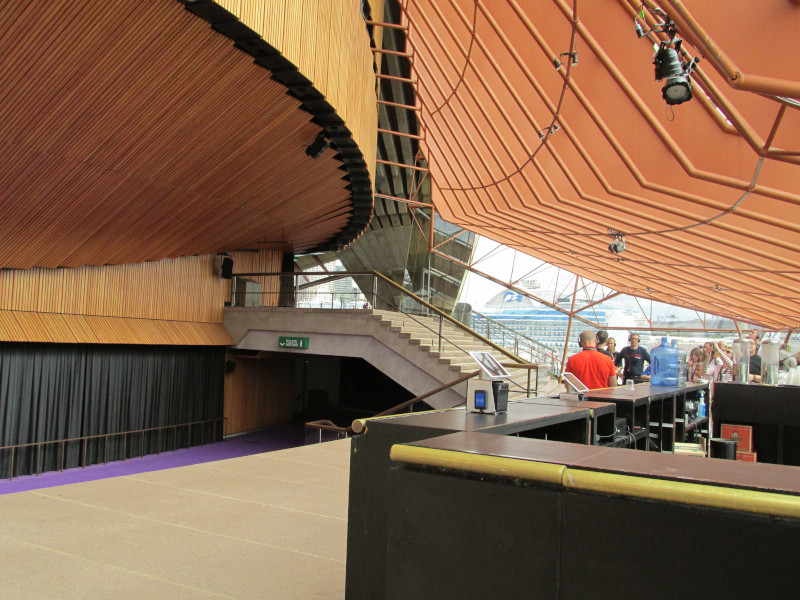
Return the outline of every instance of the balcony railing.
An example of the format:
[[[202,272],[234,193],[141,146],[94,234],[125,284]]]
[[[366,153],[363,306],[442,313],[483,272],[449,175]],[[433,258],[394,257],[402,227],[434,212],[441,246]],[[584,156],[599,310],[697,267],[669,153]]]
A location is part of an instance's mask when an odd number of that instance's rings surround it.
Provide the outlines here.
[[[561,371],[561,361],[560,351],[552,348],[529,337],[509,326],[473,310],[472,328],[483,336],[508,349],[518,356],[532,363],[545,363],[550,374],[559,375]]]
[[[159,454],[163,451],[181,449],[224,439],[227,417],[135,430],[4,446],[0,447],[0,472],[10,480],[19,475],[39,475],[44,472],[64,470],[68,454],[73,454],[69,462],[84,468],[89,465],[143,457],[150,454]],[[210,438],[206,437],[206,429],[211,429]],[[192,442],[199,436],[199,444]],[[98,451],[102,441],[102,454]],[[21,467],[18,472],[17,463],[22,463]],[[151,452],[146,449],[149,441],[150,446]]]
[[[533,357],[534,342],[522,340],[521,335],[511,347],[497,343],[492,339],[474,331],[434,304],[439,298],[423,299],[386,277],[374,271],[356,272],[306,272],[242,273],[233,277],[231,305],[245,307],[280,307],[334,309],[376,309],[401,313],[429,332],[432,349],[440,353],[444,350],[457,352],[467,356],[469,352],[452,336],[448,337],[448,330],[461,330],[509,359],[503,363],[505,367],[528,369],[526,387],[510,381],[511,391],[525,392],[527,396],[539,389],[538,367],[545,365],[550,369],[554,368],[552,359],[538,363],[528,360],[513,350],[521,350]],[[329,289],[337,285],[347,287],[349,291]],[[536,376],[532,377],[529,372],[536,368]]]

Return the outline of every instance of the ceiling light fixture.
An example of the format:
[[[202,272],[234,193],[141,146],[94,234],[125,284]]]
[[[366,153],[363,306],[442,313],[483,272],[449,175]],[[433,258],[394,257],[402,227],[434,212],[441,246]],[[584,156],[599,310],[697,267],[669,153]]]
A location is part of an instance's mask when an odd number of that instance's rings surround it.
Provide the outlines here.
[[[575,67],[578,63],[578,54],[577,50],[570,52],[564,52],[559,55],[559,57],[554,59],[553,62],[554,65],[557,70],[561,68],[563,64],[559,59],[565,56],[571,58],[571,64]]]
[[[689,62],[681,61],[680,55],[682,39],[663,41],[654,55],[655,79],[659,81],[666,79],[666,83],[662,88],[662,96],[668,105],[677,105],[692,99],[692,85],[690,76],[699,60],[699,56]]]
[[[622,233],[612,231],[610,235],[615,239],[609,244],[608,249],[612,254],[619,254],[625,251],[627,247]]]
[[[653,32],[665,33],[669,39],[658,42],[654,56],[655,76],[656,81],[667,80],[662,89],[662,97],[669,106],[681,104],[693,98],[691,76],[700,59],[697,55],[693,60],[686,61],[681,59],[683,39],[677,37],[677,28],[675,23],[663,10],[656,7],[652,8],[642,5],[634,17],[634,28],[638,38],[647,37],[653,41],[649,34]],[[644,9],[649,11],[654,18],[662,18],[664,22],[658,22],[654,24],[652,29],[646,30],[637,19],[645,20]]]

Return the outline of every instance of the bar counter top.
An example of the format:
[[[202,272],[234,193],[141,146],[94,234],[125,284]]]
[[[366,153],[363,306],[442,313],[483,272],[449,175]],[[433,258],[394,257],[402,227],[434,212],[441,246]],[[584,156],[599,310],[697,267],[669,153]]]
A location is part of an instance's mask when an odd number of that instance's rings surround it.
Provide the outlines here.
[[[698,457],[678,456],[670,454],[639,452],[623,449],[593,446],[481,433],[459,432],[408,444],[412,446],[563,465],[580,469],[685,482],[800,495],[800,467],[795,467]]]

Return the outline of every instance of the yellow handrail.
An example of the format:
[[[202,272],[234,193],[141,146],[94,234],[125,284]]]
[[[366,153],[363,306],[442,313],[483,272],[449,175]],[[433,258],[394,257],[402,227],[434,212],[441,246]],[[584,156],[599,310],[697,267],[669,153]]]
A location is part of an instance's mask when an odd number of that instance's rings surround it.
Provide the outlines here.
[[[615,474],[574,468],[559,464],[497,456],[396,444],[390,449],[390,456],[393,461],[462,471],[479,474],[542,482],[558,485],[567,489],[617,495],[644,499],[781,517],[800,518],[800,497],[782,493],[726,487],[705,483],[696,483],[659,479],[644,476]]]

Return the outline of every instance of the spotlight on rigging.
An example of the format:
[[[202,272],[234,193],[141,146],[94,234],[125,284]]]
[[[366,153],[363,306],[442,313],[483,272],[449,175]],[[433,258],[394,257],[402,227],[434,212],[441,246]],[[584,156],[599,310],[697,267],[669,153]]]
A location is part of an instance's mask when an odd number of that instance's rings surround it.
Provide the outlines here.
[[[690,62],[681,61],[679,54],[682,40],[678,39],[669,42],[663,41],[654,55],[655,79],[660,81],[666,79],[666,83],[662,88],[662,96],[668,105],[677,105],[692,99],[692,87],[690,75],[700,58],[696,58]],[[675,47],[670,47],[671,43]]]
[[[619,254],[625,251],[627,247],[622,234],[615,234],[614,239],[608,246],[609,251],[613,254]]]
[[[320,132],[314,141],[309,145],[305,151],[307,155],[311,156],[314,159],[318,159],[330,145],[323,132]]]

